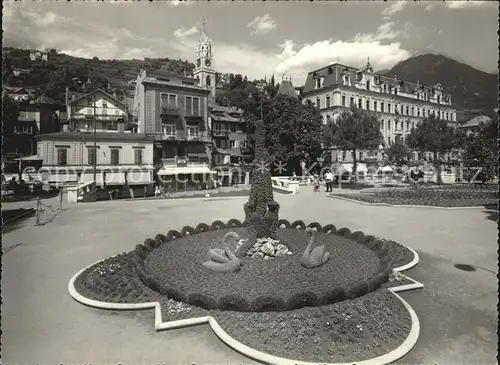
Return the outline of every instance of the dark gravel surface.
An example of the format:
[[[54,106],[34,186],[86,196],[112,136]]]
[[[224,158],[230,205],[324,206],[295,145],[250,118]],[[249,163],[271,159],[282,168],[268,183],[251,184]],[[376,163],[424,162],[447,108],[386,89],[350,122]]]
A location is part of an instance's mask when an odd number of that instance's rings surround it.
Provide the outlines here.
[[[235,231],[242,237],[247,237],[246,229],[239,228],[208,232],[201,234],[183,237],[169,242],[156,249],[147,256],[144,263],[146,270],[157,282],[162,293],[174,291],[180,301],[196,304],[192,298],[201,295],[216,303],[222,298],[230,295],[237,296],[256,311],[263,299],[271,297],[281,299],[286,303],[305,293],[311,293],[319,298],[326,297],[333,289],[341,288],[347,291],[360,282],[370,279],[380,272],[380,262],[375,253],[368,248],[350,239],[330,234],[316,233],[317,245],[324,244],[331,255],[329,261],[316,269],[306,269],[300,263],[301,255],[309,240],[303,230],[291,229],[278,229],[278,239],[289,247],[294,254],[290,256],[284,256],[269,260],[246,258],[242,260],[242,269],[237,273],[215,273],[203,267],[202,263],[208,259],[207,253],[209,249],[222,246],[220,241],[226,232]]]
[[[368,193],[343,195],[344,194],[331,194],[334,196],[338,196],[369,203],[381,203],[393,205],[415,205],[428,206],[451,207],[460,207],[481,206],[497,204],[498,200],[495,193],[491,192],[482,192],[466,194],[462,194],[458,192],[454,192],[448,196],[447,191],[442,191],[434,192],[431,190],[425,190],[433,193],[420,196],[410,194],[398,196],[395,191],[387,192]],[[401,192],[409,192],[409,190],[401,190]]]
[[[35,214],[36,210],[32,208],[28,209],[20,208],[19,209],[15,209],[3,210],[1,212],[2,225],[4,224],[8,224],[10,220],[11,221],[14,220],[18,217],[25,215],[27,216],[33,214]]]

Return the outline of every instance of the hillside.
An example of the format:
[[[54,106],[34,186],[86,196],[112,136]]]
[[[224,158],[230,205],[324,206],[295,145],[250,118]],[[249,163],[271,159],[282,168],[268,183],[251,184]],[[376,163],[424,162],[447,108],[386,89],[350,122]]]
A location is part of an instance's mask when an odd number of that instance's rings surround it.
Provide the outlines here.
[[[396,76],[409,81],[418,81],[422,84],[427,85],[435,85],[438,81],[442,84],[446,92],[451,94],[453,105],[459,109],[463,109],[473,114],[481,112],[490,114],[497,105],[497,92],[498,74],[490,74],[476,69],[468,65],[456,61],[443,55],[431,54],[425,54],[410,58],[397,64],[390,70],[380,72],[383,74],[392,77]]]
[[[80,58],[54,52],[50,52],[48,61],[31,61],[29,57],[29,50],[10,48],[3,48],[2,82],[9,86],[18,86],[38,88],[49,96],[57,100],[63,101],[66,86],[75,91],[82,91],[84,84],[90,79],[92,88],[100,87],[112,91],[123,92],[128,95],[133,90],[134,84],[130,81],[135,80],[141,68],[150,69],[164,69],[179,74],[190,73],[194,68],[194,64],[187,61],[164,58],[137,60],[99,60],[96,56],[92,59]],[[31,71],[28,75],[16,76],[12,73],[14,68],[27,69]]]

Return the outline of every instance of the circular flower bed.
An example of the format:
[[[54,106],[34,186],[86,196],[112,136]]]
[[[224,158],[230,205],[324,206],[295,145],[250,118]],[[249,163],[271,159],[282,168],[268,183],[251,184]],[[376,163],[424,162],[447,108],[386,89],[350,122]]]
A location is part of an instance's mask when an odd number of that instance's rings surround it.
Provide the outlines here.
[[[332,253],[332,258],[325,264],[312,270],[302,267],[300,263],[300,255],[287,255],[279,256],[272,260],[259,260],[249,257],[242,259],[242,268],[239,272],[213,273],[201,265],[207,258],[207,250],[220,246],[222,237],[229,232],[235,232],[242,236],[246,236],[246,228],[234,228],[210,231],[202,234],[194,234],[170,240],[149,252],[147,246],[139,246],[136,250],[135,264],[143,281],[154,290],[175,300],[210,309],[249,311],[288,310],[308,306],[324,305],[359,296],[374,290],[387,280],[391,267],[391,258],[388,253],[389,246],[382,241],[371,237],[366,237],[360,232],[352,234],[348,229],[342,229],[333,234],[317,232],[317,241]],[[307,238],[303,229],[282,228],[277,230],[278,240],[287,242],[292,251],[302,252],[307,243]],[[170,232],[166,237],[176,235]]]

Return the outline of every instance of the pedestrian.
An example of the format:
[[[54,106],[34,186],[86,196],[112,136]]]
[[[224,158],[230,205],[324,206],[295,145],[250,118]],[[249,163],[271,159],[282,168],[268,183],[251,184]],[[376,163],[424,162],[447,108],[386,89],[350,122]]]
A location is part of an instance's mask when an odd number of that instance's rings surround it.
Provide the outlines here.
[[[330,170],[328,170],[325,175],[326,188],[326,192],[332,192],[333,188],[333,175]]]
[[[314,188],[313,187],[313,192],[319,192],[320,190],[320,180],[318,175],[315,175],[313,180],[313,184]]]
[[[155,197],[159,197],[161,193],[159,185],[156,185],[155,188]]]

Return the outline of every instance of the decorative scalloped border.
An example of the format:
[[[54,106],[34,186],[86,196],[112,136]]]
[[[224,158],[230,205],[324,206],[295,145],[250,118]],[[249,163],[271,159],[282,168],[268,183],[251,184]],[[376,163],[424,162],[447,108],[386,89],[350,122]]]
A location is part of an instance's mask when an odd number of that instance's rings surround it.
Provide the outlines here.
[[[76,273],[69,281],[68,290],[71,296],[77,301],[85,305],[101,309],[116,310],[126,310],[155,309],[155,330],[159,331],[179,328],[208,323],[217,336],[230,347],[248,357],[258,361],[270,364],[291,365],[317,365],[317,363],[292,360],[272,355],[253,349],[230,337],[222,328],[213,317],[208,316],[163,322],[160,302],[136,303],[111,303],[98,301],[87,298],[78,293],[74,285],[75,281],[84,271],[100,262],[90,265]],[[403,298],[395,293],[399,292],[423,288],[423,284],[402,274],[401,275],[413,283],[394,287],[386,289],[398,298],[409,312],[412,323],[409,334],[402,344],[395,349],[386,354],[367,360],[345,363],[324,363],[324,365],[384,365],[389,364],[399,359],[409,352],[417,342],[420,331],[420,323],[414,310]],[[414,250],[405,246],[414,254],[414,259],[408,264],[392,269],[393,273],[407,270],[415,266],[419,261],[419,256]],[[157,236],[155,240],[147,239],[144,247],[149,248],[160,243]],[[327,225],[321,228],[328,233],[336,232],[335,225]],[[283,224],[287,223],[290,225],[289,221],[283,220]]]
[[[484,209],[484,206],[474,206],[452,207],[429,206],[425,205],[396,205],[385,203],[370,203],[357,200],[339,196],[328,194],[327,196],[330,198],[342,200],[370,206],[384,206],[400,208],[423,208],[442,209],[446,210],[469,209],[477,209],[479,208]]]
[[[319,232],[350,238],[374,252],[380,262],[381,267],[377,274],[368,280],[356,284],[348,288],[339,288],[338,295],[331,296],[327,295],[311,297],[308,292],[300,292],[286,301],[277,296],[266,297],[266,303],[272,303],[278,308],[289,310],[295,308],[294,296],[300,296],[308,297],[315,302],[328,302],[324,304],[332,304],[346,298],[355,298],[377,289],[387,278],[391,272],[392,260],[387,253],[388,248],[386,243],[373,236],[367,236],[361,231],[352,232],[346,227],[337,229],[332,223],[323,227],[317,222],[312,222],[307,225],[301,220],[297,220],[290,223],[287,219],[282,219],[277,222],[277,228],[296,229],[304,230],[309,227]],[[190,226],[184,226],[181,231],[173,230],[168,231],[167,235],[158,234],[154,240],[150,238],[146,239],[143,245],[137,245],[130,260],[142,282],[149,287],[160,288],[153,275],[149,274],[143,262],[149,253],[156,248],[173,240],[189,235],[210,231],[215,231],[224,229],[245,227],[248,223],[247,221],[241,222],[236,219],[230,219],[227,224],[217,219],[210,225],[201,222],[194,229]],[[225,310],[218,305],[225,300],[229,303],[237,304],[226,296],[218,298],[214,301],[196,296],[196,302],[202,301],[207,308]],[[241,311],[250,311],[259,310],[259,304],[263,297],[256,299],[240,308]],[[190,298],[184,298],[177,295],[172,298],[194,305]],[[162,288],[166,292],[176,293],[174,288]]]

